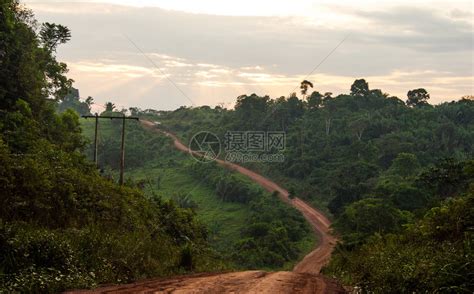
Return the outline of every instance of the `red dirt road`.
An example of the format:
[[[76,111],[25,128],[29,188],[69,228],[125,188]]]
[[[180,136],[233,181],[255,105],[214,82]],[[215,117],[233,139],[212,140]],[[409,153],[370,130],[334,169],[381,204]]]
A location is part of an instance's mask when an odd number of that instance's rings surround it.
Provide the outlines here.
[[[331,222],[319,211],[297,198],[289,200],[288,191],[261,175],[239,165],[221,160],[216,160],[219,164],[245,175],[268,191],[272,192],[277,191],[282,199],[299,210],[310,224],[319,240],[317,247],[295,266],[292,272],[283,271],[277,272],[251,271],[224,273],[208,273],[142,281],[131,284],[100,288],[92,291],[84,291],[91,293],[270,293],[274,294],[285,293],[345,293],[344,289],[336,282],[319,274],[322,268],[328,261],[337,240],[329,233]],[[175,147],[181,151],[191,153],[192,151],[173,134],[157,129],[154,123],[142,120],[141,122],[143,126],[154,131],[163,133],[173,139]]]

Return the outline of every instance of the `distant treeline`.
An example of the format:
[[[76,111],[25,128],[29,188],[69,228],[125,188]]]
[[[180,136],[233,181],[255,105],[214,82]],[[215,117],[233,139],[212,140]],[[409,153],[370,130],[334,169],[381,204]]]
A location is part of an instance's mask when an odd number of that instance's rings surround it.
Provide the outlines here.
[[[199,131],[212,131],[224,142],[227,131],[285,131],[286,137],[285,161],[281,163],[248,163],[247,165],[281,181],[298,196],[328,211],[334,219],[334,231],[341,236],[341,242],[325,272],[336,276],[346,283],[361,286],[368,291],[398,293],[402,292],[439,291],[470,292],[474,287],[472,283],[474,269],[472,233],[474,224],[473,197],[474,102],[471,95],[458,100],[435,105],[429,105],[429,93],[423,88],[408,91],[406,102],[376,89],[370,89],[366,80],[360,79],[353,83],[350,94],[343,94],[333,97],[331,93],[307,92],[313,86],[308,80],[301,83],[302,99],[295,94],[274,99],[267,96],[243,95],[237,98],[235,109],[213,108],[206,106],[190,108],[185,107],[155,116],[145,114],[151,119],[160,121],[162,127],[171,130],[187,140]]]

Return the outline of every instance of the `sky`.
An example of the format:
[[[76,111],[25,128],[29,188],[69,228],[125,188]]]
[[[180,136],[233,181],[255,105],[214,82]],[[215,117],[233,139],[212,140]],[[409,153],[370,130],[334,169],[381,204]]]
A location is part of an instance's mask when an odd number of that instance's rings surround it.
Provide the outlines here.
[[[69,74],[82,97],[92,96],[99,105],[111,100],[120,107],[136,107],[169,110],[182,106],[217,105],[232,107],[238,95],[255,93],[275,98],[299,91],[299,83],[304,79],[311,81],[318,92],[349,93],[352,82],[358,78],[366,78],[371,89],[378,89],[405,100],[408,89],[425,88],[431,95],[430,103],[435,104],[473,94],[474,76],[474,12],[473,1],[371,1],[337,1],[285,0],[262,1],[252,0],[155,0],[49,1],[28,0],[22,2],[32,9],[39,22],[53,22],[68,26],[72,34],[72,40],[58,48],[58,59],[68,64]]]

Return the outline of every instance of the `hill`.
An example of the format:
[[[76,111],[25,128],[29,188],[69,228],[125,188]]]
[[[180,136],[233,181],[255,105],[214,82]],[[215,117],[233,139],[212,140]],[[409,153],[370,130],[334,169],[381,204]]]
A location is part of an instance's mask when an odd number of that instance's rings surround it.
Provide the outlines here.
[[[341,238],[341,242],[325,272],[351,285],[358,285],[369,291],[389,292],[458,290],[468,291],[474,287],[471,282],[472,262],[472,214],[474,122],[474,101],[469,96],[450,102],[430,106],[428,92],[422,88],[409,91],[406,102],[376,89],[370,89],[366,80],[358,79],[351,87],[351,93],[332,97],[330,93],[322,94],[316,91],[299,99],[296,94],[276,99],[255,94],[238,96],[235,109],[212,108],[207,106],[187,108],[156,114],[148,112],[149,119],[159,121],[161,127],[176,133],[186,141],[202,131],[213,133],[223,142],[228,142],[229,135],[236,133],[248,138],[256,133],[280,132],[285,135],[286,143],[284,150],[237,150],[256,159],[242,163],[276,180],[300,197],[318,207],[326,208],[335,221],[333,228]],[[284,160],[277,162],[262,160],[272,153],[284,156]],[[456,236],[439,239],[439,230],[456,231]],[[236,151],[224,149],[219,157],[228,159]],[[415,241],[416,233],[424,236]]]
[[[308,225],[297,211],[283,204],[277,197],[263,190],[243,176],[226,170],[211,162],[201,163],[191,157],[176,150],[166,136],[157,134],[144,129],[138,123],[132,122],[127,125],[125,159],[127,167],[125,174],[129,184],[141,187],[149,198],[170,199],[180,207],[192,209],[196,213],[196,217],[207,226],[210,244],[227,262],[230,269],[290,269],[294,264],[314,247],[315,240]],[[99,165],[112,178],[116,178],[118,164],[120,140],[121,124],[102,119],[99,130]],[[82,120],[84,134],[91,140],[94,135],[94,121]],[[85,152],[91,154],[92,144]]]

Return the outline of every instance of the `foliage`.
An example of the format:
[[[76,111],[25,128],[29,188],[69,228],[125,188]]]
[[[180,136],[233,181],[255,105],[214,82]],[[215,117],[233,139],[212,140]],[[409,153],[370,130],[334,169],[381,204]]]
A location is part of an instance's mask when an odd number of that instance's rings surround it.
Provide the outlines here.
[[[418,88],[420,89],[416,89],[408,91],[407,96],[408,98],[406,102],[408,106],[424,106],[428,105],[428,102],[427,102],[430,98],[430,96],[426,90],[422,88]]]
[[[91,106],[93,102],[93,98],[89,96],[85,101],[80,101],[79,94],[79,90],[75,89],[76,88],[71,88],[69,92],[65,97],[61,99],[60,103],[58,103],[58,110],[59,112],[63,112],[69,109],[75,110],[79,115],[91,115]]]
[[[207,230],[195,217],[195,213],[190,209],[179,208],[173,202],[147,198],[140,190],[130,186],[121,187],[100,176],[94,165],[81,154],[86,142],[82,135],[77,113],[70,109],[57,113],[57,101],[70,91],[71,81],[64,75],[67,70],[66,65],[56,61],[54,54],[57,45],[69,40],[69,30],[65,27],[53,24],[45,24],[37,35],[35,31],[36,25],[31,12],[13,0],[2,0],[0,8],[0,113],[0,292],[20,292],[57,293],[69,288],[92,287],[102,283],[120,283],[153,276],[160,276],[189,271],[199,271],[217,269],[221,264],[207,242]]]
[[[291,193],[311,202],[327,206],[335,218],[334,226],[342,241],[326,272],[371,292],[472,292],[472,261],[473,193],[474,100],[464,99],[433,106],[428,104],[429,92],[422,88],[408,91],[406,103],[377,89],[370,89],[367,81],[359,79],[352,84],[350,94],[306,93],[314,85],[308,81],[301,82],[303,101],[295,93],[274,99],[254,94],[239,96],[234,110],[217,107],[180,108],[171,112],[131,109],[186,139],[205,128],[223,138],[228,130],[284,131],[288,135],[284,163],[253,163],[252,167],[295,187]],[[0,212],[0,279],[4,292],[27,291],[56,292],[71,287],[93,286],[104,282],[123,282],[145,277],[189,271],[209,270],[218,266],[213,252],[208,250],[208,232],[196,219],[193,209],[179,207],[172,201],[163,201],[156,197],[148,198],[134,187],[119,187],[99,174],[82,154],[85,143],[80,131],[78,114],[69,109],[57,115],[58,101],[77,104],[78,98],[64,98],[71,90],[72,81],[66,77],[67,66],[55,59],[56,46],[72,37],[65,26],[46,23],[36,32],[37,26],[31,12],[14,0],[1,0],[0,5]],[[194,178],[205,181],[222,202],[247,205],[251,211],[239,240],[233,246],[232,261],[243,268],[280,267],[300,254],[296,245],[310,232],[302,217],[293,210],[240,177],[211,166],[196,165],[188,166]],[[164,149],[166,139],[150,138],[136,126],[131,125],[126,138],[130,148],[126,153],[128,167],[138,167]],[[109,150],[101,145],[100,166],[115,167],[119,143]],[[175,197],[181,207],[193,207],[186,197]],[[112,122],[108,132],[116,139],[119,125]],[[106,114],[117,115],[114,103],[106,104]]]
[[[47,22],[42,25],[39,35],[43,47],[50,51],[56,51],[57,45],[67,43],[71,38],[71,34],[69,29],[62,25]]]
[[[409,226],[402,232],[398,234],[376,235],[368,239],[367,243],[354,251],[348,251],[344,248],[338,248],[341,253],[334,256],[329,267],[324,271],[338,276],[348,283],[362,286],[365,290],[380,293],[437,292],[462,293],[469,293],[474,289],[473,278],[474,269],[473,264],[474,252],[472,227],[474,227],[474,191],[472,187],[467,196],[446,201],[440,206],[429,210],[421,220]]]
[[[252,212],[251,216],[247,221],[247,225],[241,234],[241,239],[235,245],[235,250],[233,257],[236,261],[238,265],[244,268],[258,269],[263,267],[268,268],[278,268],[283,266],[286,262],[297,259],[301,254],[298,245],[310,232],[309,227],[299,212],[294,209],[287,206],[275,195],[264,194],[250,203]]]
[[[224,201],[246,203],[262,195],[262,191],[237,175],[225,170],[217,168],[215,163],[204,164],[199,162],[195,162],[188,168],[195,176],[205,180],[210,185],[215,187],[217,196]]]
[[[133,169],[150,163],[154,158],[161,157],[168,155],[173,151],[166,147],[168,143],[167,139],[162,136],[153,136],[147,131],[142,128],[138,122],[127,119],[125,134],[125,165],[126,169]],[[101,169],[119,169],[122,125],[122,120],[109,120],[103,119],[99,121],[98,140],[98,164]],[[95,119],[83,120],[81,122],[85,137],[92,143],[94,139],[94,129]],[[85,150],[86,155],[91,159],[93,158],[93,144],[88,144]],[[116,111],[106,115],[119,115]]]
[[[313,84],[309,81],[307,80],[303,80],[300,85],[301,93],[304,97],[306,95],[309,87],[312,88],[313,88]]]
[[[381,234],[400,230],[402,225],[406,223],[410,220],[410,214],[402,211],[398,209],[381,199],[366,198],[352,203],[345,208],[343,213],[339,216],[333,226],[343,235],[345,245],[349,246],[363,242],[368,237],[376,233]]]
[[[240,176],[220,168],[214,163],[205,163],[195,162],[189,169],[195,176],[215,188],[217,196],[223,201],[247,203],[251,212],[241,233],[241,239],[235,243],[232,258],[238,267],[247,269],[270,268],[274,269],[283,267],[286,263],[297,259],[302,253],[298,245],[305,239],[310,232],[310,228],[299,212],[283,203],[277,193],[269,194]]]
[[[162,126],[187,139],[198,131],[206,130],[217,134],[223,142],[226,131],[286,131],[285,161],[281,163],[247,163],[248,166],[278,180],[292,190],[293,194],[321,207],[327,207],[334,218],[334,229],[342,241],[327,271],[349,283],[363,285],[368,291],[383,292],[399,292],[432,290],[443,291],[455,291],[472,287],[464,282],[471,277],[458,271],[452,264],[465,268],[472,263],[472,244],[467,237],[453,246],[447,241],[438,247],[431,244],[436,241],[430,237],[418,242],[404,241],[410,227],[420,224],[430,210],[436,207],[444,207],[452,198],[461,199],[472,181],[472,159],[474,140],[474,101],[467,98],[435,105],[428,104],[429,93],[424,89],[409,90],[407,103],[378,89],[370,89],[367,81],[358,78],[351,87],[351,93],[332,97],[331,93],[322,94],[317,91],[306,95],[310,85],[302,81],[303,101],[294,94],[274,99],[256,94],[239,96],[234,110],[215,107],[183,108],[176,111],[160,113],[159,118],[150,112],[146,114],[149,118],[159,120]],[[423,278],[404,273],[405,265],[422,273]],[[241,244],[243,248],[257,248],[253,240],[247,240]],[[416,264],[433,263],[426,272]],[[265,227],[258,225],[253,232],[266,231]],[[424,282],[417,287],[413,285],[418,277]],[[442,277],[436,274],[440,271],[445,271]],[[373,260],[365,260],[368,255]]]
[[[351,95],[356,96],[364,96],[369,94],[369,86],[365,79],[358,79],[356,80],[355,80],[351,87]]]
[[[126,155],[126,161],[128,178],[134,178],[153,195],[171,198],[180,207],[192,209],[209,227],[211,244],[233,268],[267,268],[272,269],[287,268],[313,245],[309,229],[304,220],[294,209],[287,208],[276,196],[272,198],[243,176],[218,166],[214,162],[202,163],[188,159],[173,148],[168,140],[164,137],[145,130],[136,124],[131,123],[127,125],[126,137],[127,146]],[[113,159],[119,158],[117,152],[112,152],[105,146],[116,145],[121,126],[115,124],[105,119],[99,127],[100,140],[99,153],[99,163],[101,167],[115,168]],[[256,236],[248,229],[255,223],[260,223],[270,229],[261,236]],[[274,246],[275,239],[270,239],[269,235],[282,231],[291,235],[291,239],[281,236],[279,248]],[[92,137],[93,123],[83,120],[83,127],[88,137]],[[246,246],[240,246],[244,239],[259,247],[251,250]],[[182,177],[186,179],[186,187],[177,179]],[[224,220],[224,223],[216,223],[216,219]],[[107,164],[106,158],[111,158],[111,164]],[[208,213],[214,216],[210,219],[206,218]],[[221,207],[216,211],[212,210],[214,206]],[[244,219],[228,219],[232,217],[239,217]],[[272,258],[266,256],[267,251],[271,254]],[[183,262],[189,259],[185,255]],[[171,190],[166,186],[172,184]],[[221,228],[225,225],[232,228]],[[135,153],[137,160],[133,160]],[[158,177],[153,175],[159,172]],[[262,220],[263,215],[268,215]],[[238,207],[239,212],[234,210]]]

